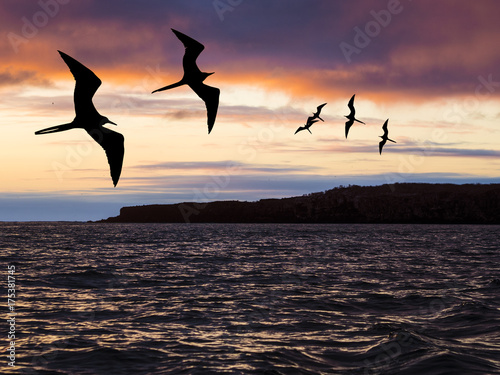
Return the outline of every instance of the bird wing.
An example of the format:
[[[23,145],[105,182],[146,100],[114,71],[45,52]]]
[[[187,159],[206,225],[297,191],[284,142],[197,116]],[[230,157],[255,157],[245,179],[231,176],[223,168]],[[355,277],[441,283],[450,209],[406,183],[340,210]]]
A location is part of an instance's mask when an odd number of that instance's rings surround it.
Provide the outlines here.
[[[317,117],[320,115],[322,109],[327,103],[324,103],[320,105],[317,108],[317,112],[313,114]]]
[[[96,111],[92,101],[93,96],[101,84],[101,80],[89,69],[79,62],[65,53],[58,51],[62,58],[69,68],[76,82],[74,96],[75,111],[77,115],[80,113],[84,113],[88,114],[89,111]]]
[[[355,113],[354,104],[353,106],[355,95],[353,95],[348,103],[348,107],[350,110],[352,115],[356,114]]]
[[[294,134],[302,130],[308,130],[312,135],[312,132],[308,129],[315,123],[319,121],[317,120],[313,120],[313,117],[308,117],[306,124],[303,126],[298,128],[296,132]]]
[[[177,37],[183,44],[185,48],[185,53],[183,59],[183,67],[185,71],[192,71],[190,72],[196,71],[197,73],[201,73],[199,69],[196,64],[196,59],[204,49],[204,45],[195,40],[188,36],[174,29],[171,29]]]
[[[297,134],[299,131],[306,130],[306,127],[299,127],[295,132],[294,134]]]
[[[319,121],[314,119],[316,118],[312,116],[307,117],[306,126],[310,126],[315,123]]]
[[[385,145],[386,141],[384,138],[383,140],[379,142],[379,153],[381,154],[383,146]]]
[[[384,137],[387,137],[388,133],[388,118],[383,125],[382,128],[384,132]]]
[[[201,82],[189,85],[191,88],[205,103],[207,111],[207,117],[208,133],[210,133],[214,125],[218,109],[219,103],[220,89],[206,85]]]
[[[345,134],[346,138],[347,138],[350,127],[352,126],[354,121],[352,120],[350,120],[345,123]]]
[[[101,126],[99,128],[88,130],[86,129],[89,134],[105,151],[110,168],[110,172],[114,186],[117,184],[121,173],[124,155],[124,138],[122,134]]]

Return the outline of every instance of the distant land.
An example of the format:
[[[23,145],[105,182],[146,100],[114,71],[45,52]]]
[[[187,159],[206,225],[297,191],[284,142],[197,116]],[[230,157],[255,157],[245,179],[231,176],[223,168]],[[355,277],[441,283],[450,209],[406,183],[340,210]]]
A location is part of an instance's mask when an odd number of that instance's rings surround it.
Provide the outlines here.
[[[462,184],[395,183],[376,186],[342,186],[323,192],[313,193],[301,196],[278,199],[263,199],[255,202],[239,201],[218,201],[207,203],[188,202],[164,205],[147,205],[121,208],[119,216],[109,218],[101,221],[111,223],[291,223],[403,223],[500,224],[500,184]]]

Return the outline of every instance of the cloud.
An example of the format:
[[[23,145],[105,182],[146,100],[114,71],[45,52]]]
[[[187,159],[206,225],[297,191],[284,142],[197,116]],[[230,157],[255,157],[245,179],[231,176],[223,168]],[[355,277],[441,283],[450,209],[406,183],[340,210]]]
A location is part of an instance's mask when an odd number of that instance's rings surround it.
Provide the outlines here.
[[[401,2],[402,11],[391,15],[390,20],[364,48],[348,63],[340,47],[342,41],[355,46],[356,28],[364,30],[377,14],[387,13],[388,1],[360,1],[355,4],[336,1],[327,2],[289,1],[243,2],[225,15],[223,23],[211,1],[154,1],[140,2],[111,0],[104,2],[93,1],[73,2],[60,6],[59,12],[15,53],[4,39],[0,55],[3,66],[13,66],[12,74],[34,70],[49,77],[59,76],[63,69],[55,50],[63,50],[117,84],[126,76],[131,84],[149,77],[147,67],[160,66],[162,80],[177,79],[182,73],[181,63],[183,47],[169,28],[177,28],[200,41],[207,47],[199,58],[200,69],[217,72],[217,80],[229,83],[256,84],[275,90],[285,90],[296,96],[344,94],[353,90],[372,97],[383,94],[397,100],[401,92],[420,97],[473,93],[478,75],[494,73],[500,61],[496,38],[500,31],[500,26],[495,18],[500,10],[500,3],[489,0],[456,4],[450,0],[443,0],[438,4],[427,0],[409,3]],[[22,17],[31,18],[42,9],[36,4],[9,2],[0,5],[9,29],[21,33]]]
[[[215,175],[218,173],[222,175],[232,175],[244,173],[281,173],[304,172],[310,172],[322,168],[307,166],[271,165],[261,164],[257,165],[246,163],[228,160],[226,161],[214,161],[170,162],[150,164],[145,164],[133,166],[132,168],[140,170],[181,170],[185,171],[200,170],[204,170],[209,171]]]
[[[411,155],[419,155],[433,157],[454,157],[495,159],[500,157],[500,150],[488,149],[478,149],[454,147],[463,143],[453,142],[444,143],[429,141],[418,141],[403,137],[394,144],[386,143],[384,151],[392,153]],[[343,141],[343,138],[335,139],[322,138],[317,141],[323,146],[314,148],[306,147],[299,149],[287,148],[287,146],[280,151],[320,152],[349,153],[366,153],[373,154],[375,149],[378,153],[378,140],[369,144],[363,141],[356,144],[344,144],[334,143],[337,141]],[[390,152],[387,147],[390,147]]]
[[[52,83],[48,79],[40,77],[36,71],[14,70],[10,68],[6,68],[6,69],[0,72],[0,87],[7,86],[17,86],[21,84],[26,84],[36,86],[52,87]]]
[[[327,1],[290,0],[242,1],[220,17],[210,0],[148,0],[140,2],[130,0],[70,1],[63,5],[30,35],[23,34],[23,24],[44,12],[39,1],[5,1],[0,3],[0,22],[5,32],[0,41],[0,82],[2,110],[6,119],[2,126],[11,141],[3,148],[8,153],[34,144],[31,131],[70,120],[74,117],[73,98],[74,79],[56,49],[66,52],[93,70],[104,82],[94,98],[98,111],[119,123],[127,142],[127,154],[120,186],[112,192],[123,202],[188,199],[194,187],[202,191],[207,183],[223,184],[228,160],[238,153],[241,160],[256,153],[255,163],[238,163],[240,173],[231,175],[231,183],[219,189],[219,198],[250,198],[307,193],[338,183],[371,183],[373,176],[321,176],[326,170],[361,171],[366,164],[353,162],[353,158],[369,160],[371,166],[387,169],[404,154],[429,155],[430,168],[456,171],[467,161],[488,174],[500,155],[494,144],[494,120],[500,92],[500,51],[497,47],[499,1],[485,0],[480,2],[432,1],[401,1],[403,11],[391,15],[387,25],[382,27],[348,62],[340,46],[343,41],[355,46],[357,29],[363,31],[387,10],[389,0]],[[204,103],[188,87],[151,95],[151,91],[182,78],[184,48],[169,28],[175,28],[202,42],[206,47],[197,60],[201,71],[217,72],[205,82],[221,89],[221,103],[218,114],[219,131],[196,143],[217,150],[209,156],[223,161],[180,162],[194,158],[198,151],[185,148],[190,123],[206,135]],[[347,113],[346,102],[353,93],[358,94],[360,119],[380,124],[388,117],[401,127],[390,130],[398,144],[387,144],[381,160],[378,154],[379,126],[353,129],[353,139],[344,140],[342,115]],[[9,189],[15,190],[24,183],[10,170],[46,169],[52,159],[28,156],[24,159],[14,159],[5,179]],[[324,111],[326,124],[319,123],[313,135],[293,133],[321,102],[329,102]],[[157,160],[149,137],[161,133],[160,145],[175,163],[141,163],[140,160]],[[98,147],[99,169],[102,182],[91,181],[90,186],[109,186],[109,178],[104,153]],[[84,131],[45,142],[76,146],[71,140],[88,137]],[[16,51],[7,36],[10,31],[26,39]],[[459,139],[467,142],[445,143],[412,141],[411,136],[436,140]],[[64,160],[64,149],[51,148],[40,151],[32,150],[36,155],[60,151]],[[447,180],[469,176],[444,175],[423,177]],[[476,93],[481,77],[492,82],[482,86],[480,98]],[[104,190],[90,188],[82,193],[106,194]],[[446,137],[434,136],[434,129],[446,132]],[[301,165],[285,164],[289,160],[300,160]]]
[[[80,221],[97,220],[118,215],[120,207],[150,204],[171,204],[185,202],[205,202],[219,200],[230,200],[253,201],[269,198],[279,198],[295,196],[328,190],[341,185],[351,185],[372,186],[398,182],[453,183],[457,184],[474,183],[500,183],[500,178],[490,178],[458,173],[396,173],[385,174],[324,176],[320,175],[311,175],[306,178],[302,175],[276,175],[272,177],[251,174],[240,176],[233,176],[224,187],[225,180],[216,180],[204,177],[185,177],[178,176],[146,179],[142,178],[136,180],[137,185],[126,189],[120,189],[121,193],[109,194],[109,189],[104,189],[107,193],[82,194],[77,191],[66,193],[61,192],[0,194],[0,221],[43,221],[72,220]]]
[[[397,153],[416,154],[420,154],[432,156],[452,157],[464,157],[471,158],[469,157],[480,158],[495,158],[495,159],[500,157],[500,150],[477,149],[455,148],[435,148],[431,147],[427,148],[411,147],[406,148],[398,149],[391,150]]]

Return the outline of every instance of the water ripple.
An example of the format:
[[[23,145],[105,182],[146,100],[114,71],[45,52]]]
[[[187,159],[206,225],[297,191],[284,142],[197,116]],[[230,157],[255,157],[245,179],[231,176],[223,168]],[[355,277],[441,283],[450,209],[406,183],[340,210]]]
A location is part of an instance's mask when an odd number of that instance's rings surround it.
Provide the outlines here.
[[[1,259],[16,265],[19,321],[17,371],[22,373],[59,374],[381,374],[500,374],[500,275],[499,226],[377,225],[228,225],[32,223],[0,223]]]

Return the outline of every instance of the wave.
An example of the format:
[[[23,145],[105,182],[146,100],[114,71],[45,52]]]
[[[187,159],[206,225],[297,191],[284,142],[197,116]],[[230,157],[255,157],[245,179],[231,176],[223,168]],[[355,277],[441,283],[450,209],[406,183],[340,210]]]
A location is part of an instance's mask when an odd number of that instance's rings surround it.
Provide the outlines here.
[[[490,374],[500,370],[499,366],[490,352],[479,352],[471,353],[470,349],[452,339],[444,339],[404,329],[395,329],[390,335],[368,350],[357,359],[363,366],[364,373],[405,374],[415,375],[428,374],[436,375],[453,374]]]

